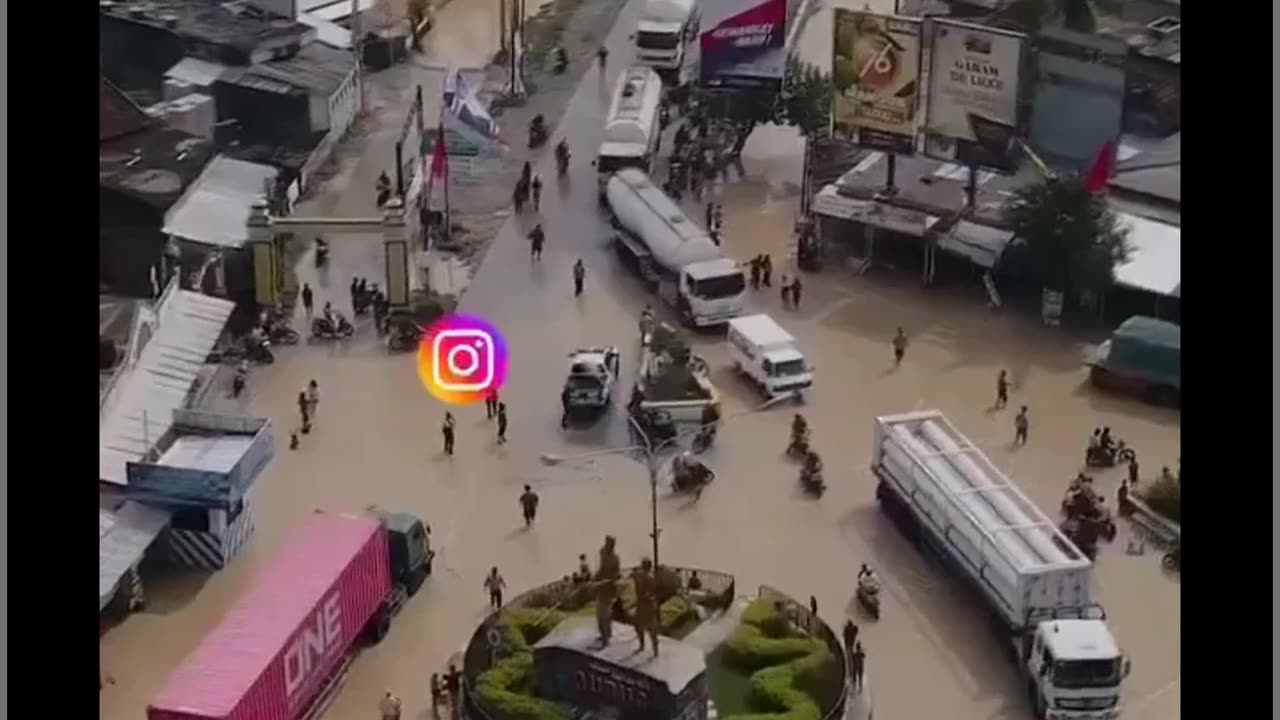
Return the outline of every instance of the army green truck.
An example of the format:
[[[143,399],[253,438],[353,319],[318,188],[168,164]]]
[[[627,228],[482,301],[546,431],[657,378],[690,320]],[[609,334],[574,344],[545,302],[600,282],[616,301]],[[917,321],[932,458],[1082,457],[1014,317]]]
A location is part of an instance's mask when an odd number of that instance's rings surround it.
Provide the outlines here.
[[[1088,353],[1086,364],[1090,369],[1090,380],[1095,386],[1112,391],[1134,394],[1154,403],[1180,407],[1181,374],[1180,363],[1180,325],[1148,317],[1134,316],[1122,323],[1108,339]]]

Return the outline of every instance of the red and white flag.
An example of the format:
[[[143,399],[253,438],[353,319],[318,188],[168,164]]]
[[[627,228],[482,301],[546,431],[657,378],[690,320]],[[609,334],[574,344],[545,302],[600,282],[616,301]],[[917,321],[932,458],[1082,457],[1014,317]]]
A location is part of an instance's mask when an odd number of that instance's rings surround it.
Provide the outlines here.
[[[1106,190],[1110,179],[1113,174],[1117,149],[1115,141],[1108,140],[1102,145],[1086,178],[1084,185],[1086,190],[1093,195],[1103,194]]]

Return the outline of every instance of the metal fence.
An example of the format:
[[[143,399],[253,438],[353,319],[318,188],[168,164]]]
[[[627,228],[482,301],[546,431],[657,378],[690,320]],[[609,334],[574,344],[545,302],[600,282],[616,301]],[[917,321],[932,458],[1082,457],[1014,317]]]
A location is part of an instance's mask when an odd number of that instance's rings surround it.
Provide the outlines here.
[[[477,678],[495,664],[497,657],[491,638],[504,611],[522,608],[544,608],[550,610],[582,600],[581,594],[587,589],[567,576],[560,580],[537,587],[515,597],[500,610],[489,614],[476,629],[466,646],[463,662],[463,715],[470,720],[507,720],[501,713],[484,707],[475,700],[470,688]],[[713,600],[712,605],[728,608],[736,598],[736,584],[734,576],[713,570],[663,566],[663,571],[674,572],[680,580],[680,586],[687,589],[690,578],[696,574],[701,583],[701,594]],[[636,567],[622,568],[621,578],[627,578]]]
[[[784,593],[766,585],[761,585],[757,597],[781,603],[784,614],[792,624],[824,642],[834,657],[839,670],[838,698],[833,706],[823,715],[823,720],[837,720],[844,716],[848,693],[848,675],[847,658],[841,640],[823,620],[814,614],[806,607]]]

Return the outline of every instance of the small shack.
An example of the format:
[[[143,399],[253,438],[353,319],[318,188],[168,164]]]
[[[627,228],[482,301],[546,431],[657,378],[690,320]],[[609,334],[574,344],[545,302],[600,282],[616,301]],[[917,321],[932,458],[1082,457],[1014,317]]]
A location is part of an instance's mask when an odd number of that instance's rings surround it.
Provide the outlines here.
[[[632,626],[614,623],[611,642],[601,647],[595,617],[572,617],[562,622],[534,646],[534,666],[538,696],[584,709],[609,710],[623,720],[706,720],[709,694],[704,653],[698,648],[667,637],[661,638],[661,652],[656,656],[649,651],[637,652],[638,640]]]

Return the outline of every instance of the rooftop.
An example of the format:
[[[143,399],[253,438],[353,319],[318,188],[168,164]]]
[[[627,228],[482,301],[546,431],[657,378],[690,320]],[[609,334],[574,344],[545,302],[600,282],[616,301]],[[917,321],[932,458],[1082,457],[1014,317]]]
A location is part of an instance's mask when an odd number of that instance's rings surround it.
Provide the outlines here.
[[[123,22],[139,24],[166,30],[182,38],[188,38],[219,46],[232,48],[251,56],[254,52],[295,45],[301,45],[315,38],[315,31],[306,25],[281,18],[268,17],[255,8],[243,4],[220,2],[216,0],[148,0],[132,3],[114,2],[108,0],[99,4],[101,15]]]
[[[211,161],[179,201],[175,203],[166,215],[163,233],[186,240],[221,247],[241,248],[248,239],[248,220],[253,205],[261,196],[270,194],[269,188],[279,173],[275,168],[225,157],[220,155]]]
[[[1172,3],[1143,0],[1128,0],[1118,7],[1122,12],[1118,14],[1098,14],[1098,34],[1122,40],[1133,54],[1180,66],[1181,36],[1180,6]]]
[[[1127,138],[1124,143],[1132,154],[1118,161],[1114,175],[1108,185],[1118,194],[1129,194],[1162,201],[1180,207],[1181,187],[1181,133],[1175,134],[1159,142],[1135,147]]]
[[[336,92],[355,67],[354,58],[350,52],[337,49],[321,43],[312,43],[304,47],[295,55],[290,58],[255,64],[247,67],[229,69],[222,78],[226,82],[279,94],[289,94],[299,91],[327,96]]]
[[[165,209],[172,205],[204,168],[212,154],[213,148],[209,142],[180,130],[163,127],[151,127],[141,131],[121,136],[100,143],[99,168],[100,186],[141,200],[154,207]]]

